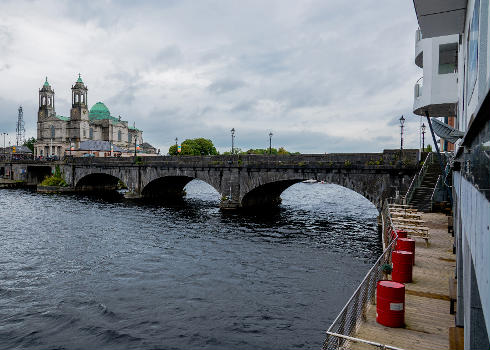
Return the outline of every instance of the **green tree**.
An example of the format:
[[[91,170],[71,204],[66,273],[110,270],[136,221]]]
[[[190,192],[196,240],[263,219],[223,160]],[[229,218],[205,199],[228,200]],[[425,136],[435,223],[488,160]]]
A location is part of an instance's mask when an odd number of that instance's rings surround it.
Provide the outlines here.
[[[34,151],[34,145],[36,142],[37,141],[36,138],[32,137],[28,139],[24,142],[23,146],[25,146],[29,148],[33,153]]]
[[[425,151],[426,152],[432,152],[432,147],[430,144],[426,146]]]
[[[283,147],[280,147],[278,151],[277,150],[277,154],[282,155],[287,155],[291,154]]]
[[[181,143],[181,150],[180,155],[218,155],[217,151],[211,140],[202,138],[198,138],[194,139],[187,139]],[[169,155],[178,155],[177,149],[177,145],[172,145],[168,150]]]

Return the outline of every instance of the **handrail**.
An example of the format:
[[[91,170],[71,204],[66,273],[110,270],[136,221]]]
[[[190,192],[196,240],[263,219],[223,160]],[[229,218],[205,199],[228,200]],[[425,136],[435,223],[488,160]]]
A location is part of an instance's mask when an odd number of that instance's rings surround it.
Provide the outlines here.
[[[431,209],[431,213],[433,210],[433,202],[434,204],[433,197],[434,199],[435,192],[441,179],[441,176],[443,175],[439,175],[435,185],[433,191],[431,195],[430,201]]]
[[[403,349],[396,347],[379,343],[362,339],[360,338],[356,338],[340,334],[327,331],[327,335],[343,338],[350,341],[365,343],[365,344],[372,345],[381,349],[394,350],[403,350]]]
[[[403,203],[408,205],[410,201],[416,188],[419,187],[427,171],[428,165],[433,162],[432,161],[433,154],[434,153],[430,152],[429,153],[424,161],[422,166],[417,174],[413,177],[410,185],[404,197],[404,199]]]
[[[322,347],[323,350],[331,350],[341,348],[346,341],[369,342],[365,340],[351,337],[357,330],[365,316],[370,303],[374,303],[375,299],[377,282],[382,279],[383,271],[383,265],[391,263],[391,254],[395,247],[398,238],[392,222],[389,207],[388,200],[385,200],[381,214],[383,229],[383,247],[386,247],[382,253],[370,269],[326,332],[327,335]]]
[[[420,28],[416,30],[416,36],[415,34],[416,39],[416,43],[417,42],[423,39],[422,33],[420,29]]]

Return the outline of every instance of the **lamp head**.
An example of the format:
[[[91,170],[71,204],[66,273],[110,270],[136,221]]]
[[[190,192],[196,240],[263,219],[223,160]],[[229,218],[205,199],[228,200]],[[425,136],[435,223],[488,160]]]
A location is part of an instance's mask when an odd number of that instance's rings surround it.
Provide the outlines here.
[[[424,133],[426,128],[425,124],[423,123],[421,127],[422,133]]]
[[[400,121],[400,125],[403,126],[405,121],[405,119],[403,115],[402,115],[399,120]]]

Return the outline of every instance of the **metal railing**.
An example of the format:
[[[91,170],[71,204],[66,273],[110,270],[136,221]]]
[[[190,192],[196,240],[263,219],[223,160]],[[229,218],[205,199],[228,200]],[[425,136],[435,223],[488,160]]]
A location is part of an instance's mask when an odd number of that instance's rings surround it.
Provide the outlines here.
[[[396,350],[397,348],[384,345],[353,337],[360,325],[366,318],[366,314],[369,307],[375,303],[375,299],[377,282],[383,278],[383,265],[391,263],[391,254],[396,244],[397,237],[393,235],[394,229],[389,210],[389,204],[386,199],[381,213],[383,234],[383,246],[386,248],[371,268],[341,311],[326,332],[326,338],[323,344],[322,350],[330,350],[348,347],[350,342],[355,342],[373,345],[383,348]]]
[[[433,161],[433,153],[429,152],[426,158],[423,163],[423,164],[418,173],[414,176],[408,189],[404,197],[403,203],[405,204],[409,204],[416,188],[418,188],[421,184],[429,166]]]
[[[417,29],[415,33],[415,38],[416,42],[417,42],[423,39],[422,33],[420,29]]]
[[[432,193],[431,196],[430,200],[431,212],[433,211],[434,197],[435,194],[441,180],[442,175],[439,175],[435,185]]]
[[[420,97],[422,95],[423,91],[423,77],[420,77],[417,81],[414,87],[414,98],[416,99]]]

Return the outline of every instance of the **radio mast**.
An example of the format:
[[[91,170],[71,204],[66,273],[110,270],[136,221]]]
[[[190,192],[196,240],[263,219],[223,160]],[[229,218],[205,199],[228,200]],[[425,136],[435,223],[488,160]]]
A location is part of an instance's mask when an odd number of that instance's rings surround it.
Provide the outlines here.
[[[22,146],[25,140],[25,129],[24,125],[25,125],[23,118],[23,111],[22,106],[19,106],[18,111],[18,118],[16,130],[16,145],[18,146]]]

